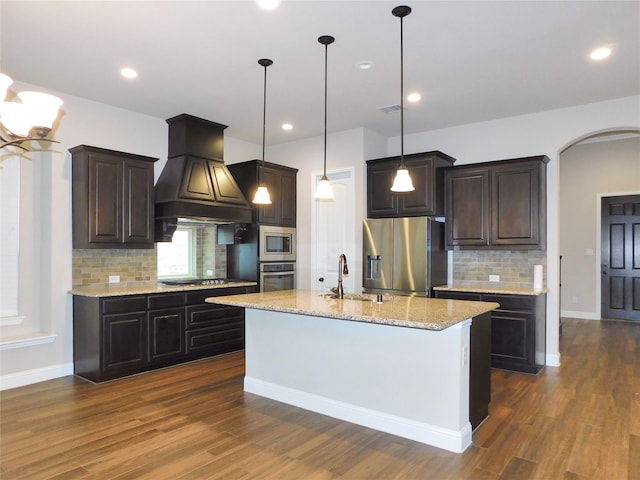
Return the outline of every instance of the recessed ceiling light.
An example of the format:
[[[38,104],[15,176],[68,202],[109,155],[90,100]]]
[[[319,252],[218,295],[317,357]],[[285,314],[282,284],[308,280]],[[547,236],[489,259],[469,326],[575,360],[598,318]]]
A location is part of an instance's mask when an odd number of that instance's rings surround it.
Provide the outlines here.
[[[120,70],[121,75],[125,78],[132,79],[136,78],[138,76],[137,72],[133,69],[128,67],[125,67]]]
[[[409,94],[407,98],[408,101],[414,103],[420,101],[421,97],[421,96],[419,93],[415,92],[410,94]]]
[[[370,69],[374,66],[374,62],[370,61],[361,61],[357,63],[358,68],[362,70],[366,70]]]
[[[611,52],[612,53],[610,48],[606,47],[602,47],[596,49],[591,52],[590,57],[593,60],[601,60],[606,58],[610,56]]]
[[[272,10],[278,7],[279,5],[279,0],[257,0],[258,5],[263,9],[268,10]]]
[[[289,123],[285,123],[282,125],[282,129],[288,131],[293,129],[293,125]]]

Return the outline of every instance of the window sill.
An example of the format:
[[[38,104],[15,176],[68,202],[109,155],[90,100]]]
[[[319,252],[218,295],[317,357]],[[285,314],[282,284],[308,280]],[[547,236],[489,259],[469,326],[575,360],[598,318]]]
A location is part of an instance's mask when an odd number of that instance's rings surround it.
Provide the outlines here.
[[[0,351],[21,348],[25,348],[38,345],[52,343],[56,340],[57,335],[53,334],[26,334],[22,336],[18,336],[8,339],[4,339],[0,340]]]

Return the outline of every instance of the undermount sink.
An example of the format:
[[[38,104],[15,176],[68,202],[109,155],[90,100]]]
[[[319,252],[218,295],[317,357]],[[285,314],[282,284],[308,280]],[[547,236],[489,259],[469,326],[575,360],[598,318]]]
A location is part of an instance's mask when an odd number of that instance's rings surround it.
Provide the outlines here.
[[[369,302],[376,301],[376,296],[371,294],[344,293],[343,300],[349,300],[362,301]],[[331,293],[326,293],[319,295],[329,299],[340,299],[336,293],[330,292]],[[383,299],[384,300],[388,299],[388,297]]]

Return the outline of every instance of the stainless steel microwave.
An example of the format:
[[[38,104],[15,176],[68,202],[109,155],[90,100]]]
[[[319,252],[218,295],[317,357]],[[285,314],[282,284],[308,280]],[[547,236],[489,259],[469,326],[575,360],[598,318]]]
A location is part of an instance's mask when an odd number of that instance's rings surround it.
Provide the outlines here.
[[[260,225],[259,230],[259,262],[272,261],[296,261],[296,229],[291,227],[272,226]]]

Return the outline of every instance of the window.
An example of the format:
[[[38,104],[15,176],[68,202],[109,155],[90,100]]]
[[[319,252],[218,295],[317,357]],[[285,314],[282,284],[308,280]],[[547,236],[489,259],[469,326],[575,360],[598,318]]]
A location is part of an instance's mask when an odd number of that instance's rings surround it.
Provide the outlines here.
[[[0,219],[0,267],[0,325],[6,325],[19,323],[19,249],[20,243],[19,239],[20,227],[20,161],[18,157],[11,157],[3,162],[0,171]]]
[[[157,245],[157,266],[158,278],[187,277],[192,276],[196,276],[195,261],[195,233],[193,228],[187,227],[178,227],[175,231],[171,242],[159,242]]]

